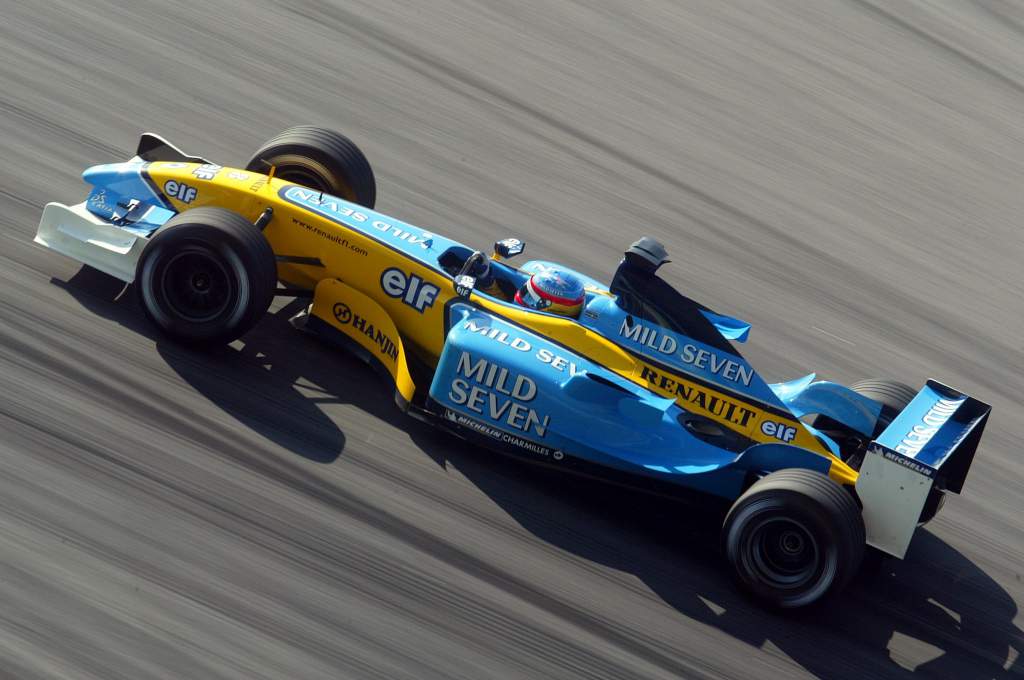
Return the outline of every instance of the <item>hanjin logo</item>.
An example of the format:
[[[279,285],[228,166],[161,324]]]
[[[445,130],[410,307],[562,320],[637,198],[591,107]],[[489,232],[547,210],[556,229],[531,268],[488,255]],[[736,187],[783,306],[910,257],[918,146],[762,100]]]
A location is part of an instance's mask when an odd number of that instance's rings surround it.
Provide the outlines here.
[[[333,313],[335,317],[341,324],[349,324],[353,315],[351,310],[348,305],[338,302],[333,307]]]

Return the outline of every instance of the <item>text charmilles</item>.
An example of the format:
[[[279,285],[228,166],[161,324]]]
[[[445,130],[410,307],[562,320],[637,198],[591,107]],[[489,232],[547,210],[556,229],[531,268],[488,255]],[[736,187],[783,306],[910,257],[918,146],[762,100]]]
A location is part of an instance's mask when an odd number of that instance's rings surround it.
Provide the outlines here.
[[[482,358],[475,360],[467,351],[462,351],[457,362],[456,376],[452,381],[448,397],[455,404],[499,422],[517,430],[543,437],[546,433],[551,416],[539,414],[536,410],[525,405],[537,396],[538,388],[534,380],[525,375],[514,373],[508,368]]]

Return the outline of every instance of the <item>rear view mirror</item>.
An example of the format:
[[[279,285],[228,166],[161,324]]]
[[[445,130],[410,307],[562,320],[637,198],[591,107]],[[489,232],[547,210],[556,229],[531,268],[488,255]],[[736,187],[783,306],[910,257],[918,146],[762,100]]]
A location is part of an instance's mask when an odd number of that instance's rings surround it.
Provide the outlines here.
[[[525,251],[525,242],[514,238],[500,240],[495,242],[494,247],[494,259],[498,260],[510,258],[520,254]]]

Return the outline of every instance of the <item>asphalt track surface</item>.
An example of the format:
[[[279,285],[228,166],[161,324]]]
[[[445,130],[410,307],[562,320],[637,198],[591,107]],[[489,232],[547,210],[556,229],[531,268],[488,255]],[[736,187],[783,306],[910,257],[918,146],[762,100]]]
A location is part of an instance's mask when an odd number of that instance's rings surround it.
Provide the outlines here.
[[[837,1],[748,3],[489,1],[373,2],[4,2],[0,10],[0,678],[794,678],[1000,678],[1021,675],[1024,540],[1022,440],[1024,249],[1024,8],[1018,4]],[[151,130],[224,164],[241,164],[264,139],[297,122],[334,126],[360,142],[377,170],[381,210],[484,248],[497,237],[524,236],[533,256],[559,260],[607,279],[627,243],[645,233],[665,241],[673,257],[665,275],[694,297],[755,325],[746,355],[771,381],[815,369],[831,380],[891,377],[915,384],[934,376],[993,403],[994,414],[966,488],[914,542],[906,562],[886,564],[829,610],[788,618],[766,613],[736,594],[717,559],[714,522],[682,507],[630,500],[472,449],[396,413],[387,390],[366,367],[289,328],[282,309],[230,348],[201,355],[156,337],[118,286],[30,243],[44,203],[83,197],[82,168],[129,157],[140,131]]]

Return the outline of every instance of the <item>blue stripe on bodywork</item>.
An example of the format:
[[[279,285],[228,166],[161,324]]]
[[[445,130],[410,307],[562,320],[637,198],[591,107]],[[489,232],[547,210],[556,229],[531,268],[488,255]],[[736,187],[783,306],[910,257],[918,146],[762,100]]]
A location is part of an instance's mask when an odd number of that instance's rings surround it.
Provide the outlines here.
[[[748,339],[751,325],[744,321],[705,310],[701,310],[702,315],[709,320],[727,340],[732,340],[743,343]]]
[[[827,416],[866,436],[872,436],[881,408],[881,404],[844,386],[826,381],[813,382],[814,374],[795,381],[770,386],[796,417],[818,414]]]
[[[161,192],[154,186],[145,170],[149,164],[142,161],[130,161],[128,162],[93,166],[83,171],[82,180],[95,187],[93,193],[104,190],[121,198],[134,199],[170,210],[174,210]],[[96,211],[90,200],[89,210],[109,220],[109,216]],[[113,205],[107,200],[108,207]]]
[[[142,217],[129,224],[116,223],[131,234],[147,237],[177,213],[149,177],[147,171],[148,163],[136,160],[122,163],[98,165],[89,168],[83,172],[83,180],[92,185],[93,189],[86,200],[86,207],[92,213],[105,220],[112,221],[116,215],[124,217],[127,212],[126,204],[133,199],[141,203]]]
[[[458,242],[432,233],[328,194],[295,185],[281,187],[278,193],[279,197],[289,203],[321,216],[372,239],[428,266],[441,273],[438,257],[452,246],[462,246]]]
[[[682,411],[671,399],[663,398],[538,335],[471,306],[456,303],[449,310],[453,323],[429,391],[432,399],[449,410],[456,411],[499,430],[553,449],[567,449],[603,465],[636,471],[660,464],[673,474],[707,472],[731,464],[738,455],[690,436],[677,420]]]

